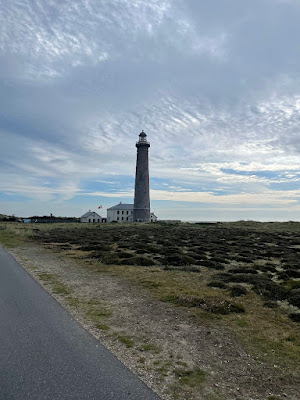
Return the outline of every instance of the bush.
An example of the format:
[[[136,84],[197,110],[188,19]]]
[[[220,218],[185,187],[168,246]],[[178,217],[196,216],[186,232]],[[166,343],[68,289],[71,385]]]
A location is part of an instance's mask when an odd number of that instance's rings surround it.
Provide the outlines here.
[[[300,308],[300,289],[295,289],[291,291],[289,299],[289,303],[295,306]]]
[[[297,322],[299,323],[300,321],[300,313],[293,313],[289,314],[289,317],[292,321]]]
[[[125,259],[129,258],[132,258],[134,255],[132,253],[128,253],[123,251],[120,251],[117,253],[119,258],[127,258]]]
[[[138,257],[133,257],[127,260],[123,260],[124,262],[126,261],[128,265],[133,265],[146,266],[150,266],[155,265],[155,263],[151,258],[140,256],[136,256]]]
[[[261,271],[265,272],[269,272],[276,273],[277,271],[275,267],[271,264],[269,263],[267,263],[264,265],[256,267]]]
[[[282,276],[286,276],[287,278],[283,278],[283,279],[287,279],[289,277],[294,278],[300,278],[300,270],[292,269],[288,269],[286,270],[279,275],[283,274],[282,275]]]
[[[136,250],[136,254],[146,254],[147,252],[143,247],[142,249],[138,249]]]
[[[166,257],[162,260],[162,264],[167,265],[175,265],[179,266],[186,265],[195,264],[195,260],[189,256],[183,255],[177,253]]]
[[[238,255],[237,256],[233,256],[232,259],[238,261],[238,262],[251,263],[253,262],[253,259],[251,258]]]
[[[90,255],[91,258],[94,258],[98,259],[103,257],[103,256],[108,253],[106,253],[102,251],[93,251]]]
[[[288,290],[273,282],[266,279],[267,280],[259,282],[254,285],[253,290],[258,294],[269,300],[283,300],[287,298],[288,296],[289,291]]]
[[[197,263],[197,265],[200,265],[205,266],[209,268],[215,268],[216,264],[217,265],[214,261],[208,260],[199,260]],[[222,270],[224,268],[223,266]]]
[[[214,277],[228,283],[230,282],[243,283],[253,284],[253,291],[260,295],[269,300],[283,300],[287,298],[289,294],[288,290],[272,281],[272,280],[267,278],[266,276],[250,274],[246,274],[242,273],[233,275],[228,273],[218,274]]]
[[[248,292],[246,288],[245,287],[236,285],[237,286],[232,286],[230,290],[230,295],[233,297],[237,297],[246,295]]]
[[[212,256],[211,260],[217,263],[226,264],[230,263],[229,262],[228,260],[222,257],[212,255]]]
[[[235,274],[257,274],[257,272],[256,270],[252,268],[247,268],[242,267],[238,268],[234,268],[227,271],[230,273]]]
[[[232,303],[226,300],[224,300],[220,302],[221,303],[211,305],[208,307],[208,311],[213,312],[211,313],[226,315],[230,313],[244,313],[245,311],[245,309],[243,305],[240,305]]]
[[[178,266],[180,267],[178,269],[182,271],[190,272],[194,272],[199,273],[201,272],[201,268],[197,266],[193,265],[186,265],[182,266]]]
[[[101,263],[109,265],[115,264],[119,264],[120,260],[120,259],[113,254],[109,253],[105,253],[97,257]]]
[[[212,287],[224,289],[228,288],[227,287],[227,286],[224,282],[218,281],[211,281],[213,282],[209,282],[207,285],[207,286]]]
[[[170,296],[166,296],[164,300],[170,302],[171,302],[177,305],[185,307],[195,307],[199,308],[203,306],[205,304],[205,300],[197,296],[189,295],[168,295]]]
[[[268,308],[277,308],[278,306],[277,302],[269,300],[269,301],[264,302],[264,304],[263,305]]]

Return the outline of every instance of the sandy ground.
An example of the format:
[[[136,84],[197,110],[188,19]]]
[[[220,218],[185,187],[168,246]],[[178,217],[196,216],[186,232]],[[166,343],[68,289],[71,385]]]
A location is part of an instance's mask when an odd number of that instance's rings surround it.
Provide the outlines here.
[[[280,372],[267,367],[244,350],[234,334],[215,324],[201,326],[194,321],[192,314],[185,310],[154,299],[144,290],[131,286],[120,278],[92,272],[83,267],[86,261],[74,260],[52,250],[34,245],[26,245],[10,251],[23,267],[51,293],[51,286],[44,283],[39,277],[40,273],[51,273],[61,282],[65,283],[72,292],[72,297],[87,300],[96,299],[112,311],[112,315],[107,317],[102,323],[110,328],[107,330],[97,329],[94,323],[86,317],[84,307],[71,307],[63,295],[52,294],[84,327],[109,349],[129,368],[164,399],[216,400],[221,399],[237,400],[242,399],[253,400],[286,398],[292,400],[300,399],[296,382],[288,382],[284,388],[280,379]],[[205,380],[203,384],[186,383],[177,371],[184,370],[192,371],[198,368],[205,372]],[[131,340],[130,348],[120,339],[125,337]]]

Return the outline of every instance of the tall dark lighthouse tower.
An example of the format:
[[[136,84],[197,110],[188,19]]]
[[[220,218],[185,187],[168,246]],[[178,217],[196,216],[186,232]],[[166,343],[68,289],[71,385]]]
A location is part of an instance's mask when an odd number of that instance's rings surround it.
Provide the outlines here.
[[[150,205],[149,182],[149,172],[148,155],[148,151],[150,144],[147,140],[147,135],[143,130],[139,135],[139,141],[136,143],[137,151],[136,174],[135,181],[134,210],[133,219],[134,222],[150,222]]]

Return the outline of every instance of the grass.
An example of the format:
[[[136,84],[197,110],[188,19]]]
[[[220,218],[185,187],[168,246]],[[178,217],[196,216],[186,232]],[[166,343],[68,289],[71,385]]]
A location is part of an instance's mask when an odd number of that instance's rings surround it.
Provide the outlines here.
[[[25,236],[20,234],[20,230],[16,232],[14,223],[2,223],[4,222],[0,223],[0,244],[7,248],[13,248],[18,246],[21,245],[25,237]]]
[[[112,315],[112,313],[105,305],[103,306],[99,301],[98,303],[93,305],[88,305],[87,303],[87,308],[86,313],[85,313],[88,319],[93,322],[98,323],[104,319]]]
[[[185,385],[193,388],[196,387],[201,387],[205,381],[206,373],[200,369],[196,367],[193,369],[189,369],[177,368],[173,371],[180,385]]]
[[[65,284],[59,281],[57,277],[53,274],[49,273],[39,273],[37,274],[39,278],[45,285],[50,286],[51,292],[58,294],[62,296],[67,296],[71,294],[71,291],[69,287]]]
[[[145,352],[149,352],[158,354],[161,350],[159,347],[153,344],[150,343],[146,343],[142,345],[137,349],[140,351]]]
[[[159,367],[156,368],[156,370],[158,373],[160,377],[160,379],[162,379],[168,376],[168,375],[170,371],[170,367],[171,369],[172,363],[169,361],[164,361],[166,362],[161,362]]]
[[[121,334],[119,333],[115,333],[114,336],[120,343],[124,344],[126,348],[131,348],[133,347],[135,342],[134,341],[133,339],[126,335]]]
[[[110,329],[111,328],[107,325],[99,323],[96,323],[95,325],[97,329],[101,330],[102,331],[109,331]]]

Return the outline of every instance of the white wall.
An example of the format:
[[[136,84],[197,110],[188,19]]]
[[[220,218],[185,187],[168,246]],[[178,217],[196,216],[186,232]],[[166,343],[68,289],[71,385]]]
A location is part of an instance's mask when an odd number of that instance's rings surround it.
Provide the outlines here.
[[[98,223],[102,221],[102,217],[98,215],[95,213],[91,213],[88,217],[82,218],[81,217],[80,222],[89,223],[96,223],[96,222]]]
[[[150,215],[150,221],[152,222],[156,222],[157,221],[157,217],[152,213]]]
[[[132,222],[133,220],[133,210],[118,210],[115,209],[111,210],[107,210],[107,222],[118,221],[116,222],[125,223]]]

